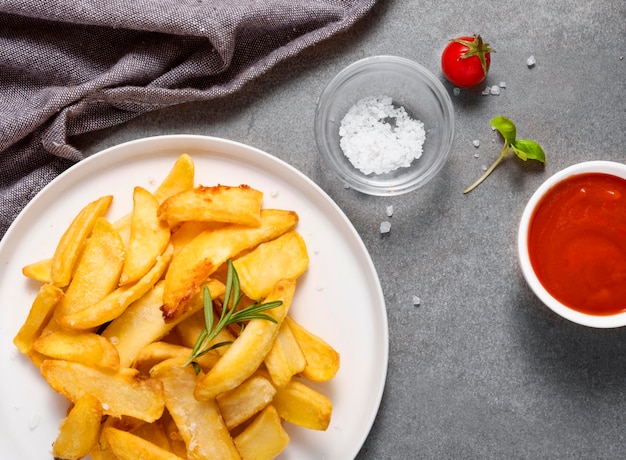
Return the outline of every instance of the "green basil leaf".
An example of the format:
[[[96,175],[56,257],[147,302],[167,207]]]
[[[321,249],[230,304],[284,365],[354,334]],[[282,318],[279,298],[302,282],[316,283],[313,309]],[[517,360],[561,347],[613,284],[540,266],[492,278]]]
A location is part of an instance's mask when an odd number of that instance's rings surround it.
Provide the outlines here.
[[[510,144],[514,144],[516,137],[516,127],[514,123],[509,119],[503,116],[497,116],[491,120],[490,124],[498,130],[506,142]]]
[[[511,145],[514,151],[518,157],[525,161],[528,159],[536,160],[545,163],[545,154],[541,146],[536,142],[531,140],[525,139],[518,139]]]

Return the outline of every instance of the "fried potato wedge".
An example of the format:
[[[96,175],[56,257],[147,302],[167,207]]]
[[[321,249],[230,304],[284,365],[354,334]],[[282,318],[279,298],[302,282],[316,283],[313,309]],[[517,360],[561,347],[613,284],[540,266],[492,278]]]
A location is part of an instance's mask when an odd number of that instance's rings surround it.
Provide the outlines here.
[[[295,228],[299,218],[296,213],[292,211],[266,209],[261,212],[261,225],[257,227],[250,227],[238,225],[232,225],[212,231],[202,232],[174,256],[165,278],[165,286],[163,312],[166,321],[172,321],[178,316],[185,313],[187,304],[192,296],[198,292],[202,283],[221,265],[228,259],[234,257],[241,252],[277,237]]]
[[[98,218],[95,225],[91,236],[85,243],[84,250],[77,264],[73,278],[66,291],[63,299],[55,311],[55,318],[63,317],[81,310],[101,300],[116,288],[123,265],[125,248],[119,234],[105,218]]]
[[[164,281],[159,281],[152,290],[131,305],[117,318],[110,323],[101,334],[115,344],[119,354],[121,367],[131,367],[138,354],[143,348],[152,342],[159,340],[169,333],[177,324],[198,311],[202,310],[203,304],[201,295],[195,296],[191,301],[186,315],[181,316],[175,321],[166,323],[163,317],[161,309],[163,303]],[[217,298],[224,294],[225,286],[217,280],[211,280],[208,285],[212,298]]]
[[[41,362],[41,373],[52,389],[61,394],[74,403],[86,394],[90,394],[94,396],[101,402],[104,414],[119,417],[126,415],[149,422],[155,421],[162,415],[164,408],[163,386],[159,380],[140,378],[137,371],[129,369],[121,369],[117,372],[112,372],[68,361],[51,359]]]
[[[270,381],[261,376],[254,375],[237,387],[232,390],[220,394],[216,399],[225,423],[228,429],[231,430],[249,419],[270,404],[276,390]]]
[[[187,154],[181,154],[178,158],[165,178],[153,193],[158,202],[161,203],[171,196],[193,188],[195,179],[195,165],[192,158]]]
[[[80,398],[76,402],[60,425],[60,431],[53,445],[52,453],[56,459],[71,460],[77,460],[87,455],[98,440],[102,415],[102,408],[99,400],[90,394],[86,394]]]
[[[240,279],[241,289],[249,298],[257,300],[266,297],[279,279],[297,279],[308,267],[309,259],[305,242],[297,231],[291,231],[270,241],[260,244],[256,249],[237,259],[233,263]]]
[[[260,226],[260,215],[263,193],[246,185],[234,186],[217,185],[211,187],[199,186],[192,189],[172,196],[163,202],[159,208],[158,213],[160,218],[168,223],[171,228],[176,227],[179,223],[188,221],[234,223],[249,226]]]
[[[133,194],[133,209],[130,228],[130,239],[128,243],[123,269],[120,277],[119,284],[124,285],[135,282],[144,276],[155,264],[169,243],[170,237],[170,229],[157,215],[159,204],[156,198],[149,192],[141,187],[135,187]]]
[[[100,198],[86,205],[77,215],[63,234],[56,248],[52,259],[51,270],[51,278],[54,285],[62,288],[69,284],[76,264],[83,249],[83,245],[91,233],[98,220],[103,217],[113,201],[113,196],[108,195]]]
[[[330,423],[332,412],[332,403],[329,398],[301,382],[297,380],[291,380],[284,388],[278,388],[272,402],[281,418],[296,425],[310,429],[323,431],[327,429]]]
[[[119,287],[97,302],[79,311],[55,319],[63,327],[76,330],[83,330],[99,326],[115,319],[121,315],[132,303],[136,301],[153,288],[165,272],[171,260],[174,248],[170,245],[165,249],[164,253],[157,257],[156,263],[152,267],[143,277],[133,284],[126,285]]]
[[[62,290],[50,284],[43,284],[34,300],[28,315],[25,321],[14,338],[13,342],[19,351],[27,355],[30,353],[33,343],[44,329],[52,317],[55,308],[61,301],[64,295]]]
[[[139,459],[160,460],[182,460],[184,459],[159,446],[134,434],[112,427],[107,427],[102,431],[105,437],[111,450],[118,460],[135,460]]]
[[[306,365],[306,360],[295,337],[287,323],[283,321],[275,341],[264,360],[265,365],[269,373],[274,384],[278,387],[283,387],[291,380],[293,376],[303,371]]]
[[[174,247],[174,252],[176,253],[201,233],[207,230],[214,230],[229,224],[225,224],[216,222],[201,222],[189,221],[183,223],[172,232],[170,240],[171,243]]]
[[[168,343],[161,341],[151,343],[140,351],[133,366],[143,372],[148,373],[150,369],[159,363],[171,359],[176,359],[185,362],[191,355],[192,349],[185,346]],[[212,368],[219,358],[218,353],[210,352],[201,356],[194,360],[204,371]]]
[[[50,258],[48,259],[44,259],[27,265],[22,268],[22,274],[26,277],[42,283],[52,283],[51,273],[52,265],[52,259]]]
[[[274,289],[264,302],[282,301],[281,305],[265,312],[276,320],[276,323],[263,319],[256,319],[249,321],[246,327],[211,370],[199,381],[194,392],[195,397],[200,400],[209,400],[226,391],[231,390],[241,384],[256,371],[273,345],[282,322],[288,312],[295,292],[296,284],[295,280],[281,280],[276,285]]]
[[[187,447],[187,458],[191,460],[218,459],[239,459],[240,457],[224,422],[215,399],[200,401],[194,398],[193,394],[198,378],[191,366],[183,366],[180,360],[168,360],[152,368],[150,375],[163,382],[166,407],[175,422],[181,436]]]
[[[325,382],[331,380],[336,374],[340,367],[340,354],[331,346],[321,338],[312,333],[298,323],[289,315],[285,321],[289,326],[299,345],[304,355],[306,363],[305,367],[302,372],[302,376],[309,380],[317,382]]]
[[[74,332],[61,329],[41,336],[34,342],[32,349],[48,357],[81,363],[88,366],[98,367],[111,370],[115,370],[119,369],[119,355],[114,345],[107,339],[95,333],[89,332]]]
[[[235,437],[234,441],[236,446],[240,453],[243,460],[270,460],[276,457],[288,446],[290,439],[288,434],[283,427],[279,416],[276,409],[270,404],[263,410],[245,430]]]

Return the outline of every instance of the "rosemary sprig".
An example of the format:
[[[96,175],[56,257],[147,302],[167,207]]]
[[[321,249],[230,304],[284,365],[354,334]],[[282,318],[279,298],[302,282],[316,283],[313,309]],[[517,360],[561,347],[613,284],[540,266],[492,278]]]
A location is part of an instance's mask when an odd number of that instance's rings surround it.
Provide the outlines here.
[[[282,305],[282,301],[276,301],[264,303],[255,302],[237,312],[237,307],[243,296],[240,289],[240,279],[230,258],[227,262],[228,267],[224,299],[220,317],[216,325],[211,295],[207,285],[203,289],[203,304],[205,324],[205,328],[198,337],[195,343],[190,356],[185,365],[192,364],[197,375],[201,369],[195,360],[212,350],[233,342],[227,341],[209,345],[224,328],[232,324],[240,324],[242,332],[246,322],[255,319],[263,319],[276,323],[277,321],[271,316],[262,312]]]

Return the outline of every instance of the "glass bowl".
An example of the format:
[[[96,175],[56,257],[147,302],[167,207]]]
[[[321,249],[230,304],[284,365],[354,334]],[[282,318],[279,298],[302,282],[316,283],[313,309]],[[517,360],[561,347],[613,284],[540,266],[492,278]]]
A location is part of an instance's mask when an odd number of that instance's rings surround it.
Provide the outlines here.
[[[375,56],[360,60],[348,66],[332,79],[319,98],[315,116],[315,134],[318,148],[327,165],[351,188],[370,195],[387,196],[411,192],[428,183],[442,168],[449,157],[454,137],[454,114],[451,99],[441,82],[426,68],[409,59],[393,56]],[[376,98],[390,97],[394,108],[403,107],[410,118],[421,121],[425,132],[421,156],[413,160],[410,165],[377,174],[353,165],[341,145],[340,127],[343,119],[350,109],[365,98]],[[395,131],[395,120],[389,123]],[[366,142],[371,143],[370,136]],[[367,137],[359,135],[363,140]],[[382,148],[380,154],[385,155]]]

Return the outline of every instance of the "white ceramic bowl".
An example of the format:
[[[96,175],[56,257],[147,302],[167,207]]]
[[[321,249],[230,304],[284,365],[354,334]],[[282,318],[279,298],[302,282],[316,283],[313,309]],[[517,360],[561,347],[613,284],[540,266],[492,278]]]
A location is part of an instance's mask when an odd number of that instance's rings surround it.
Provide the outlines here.
[[[532,267],[529,255],[528,240],[529,225],[534,212],[537,205],[547,192],[558,183],[572,176],[587,173],[606,173],[622,178],[626,180],[626,164],[608,161],[589,161],[570,166],[558,172],[545,181],[534,193],[527,204],[521,218],[518,234],[518,252],[522,273],[528,284],[538,298],[555,313],[566,319],[581,325],[597,328],[612,328],[626,326],[626,312],[619,313],[614,315],[602,316],[591,315],[579,312],[565,305],[553,297],[540,282]]]
[[[315,132],[318,148],[325,161],[348,186],[367,194],[381,196],[397,195],[412,191],[426,184],[441,170],[448,158],[454,138],[454,114],[451,99],[442,83],[426,68],[409,59],[395,56],[375,56],[360,60],[348,66],[332,79],[319,98],[315,116]],[[390,96],[395,104],[404,107],[410,117],[423,122],[425,131],[422,157],[414,160],[409,167],[403,167],[390,172],[378,174],[365,174],[351,164],[341,149],[339,129],[342,120],[351,107],[364,98]]]

